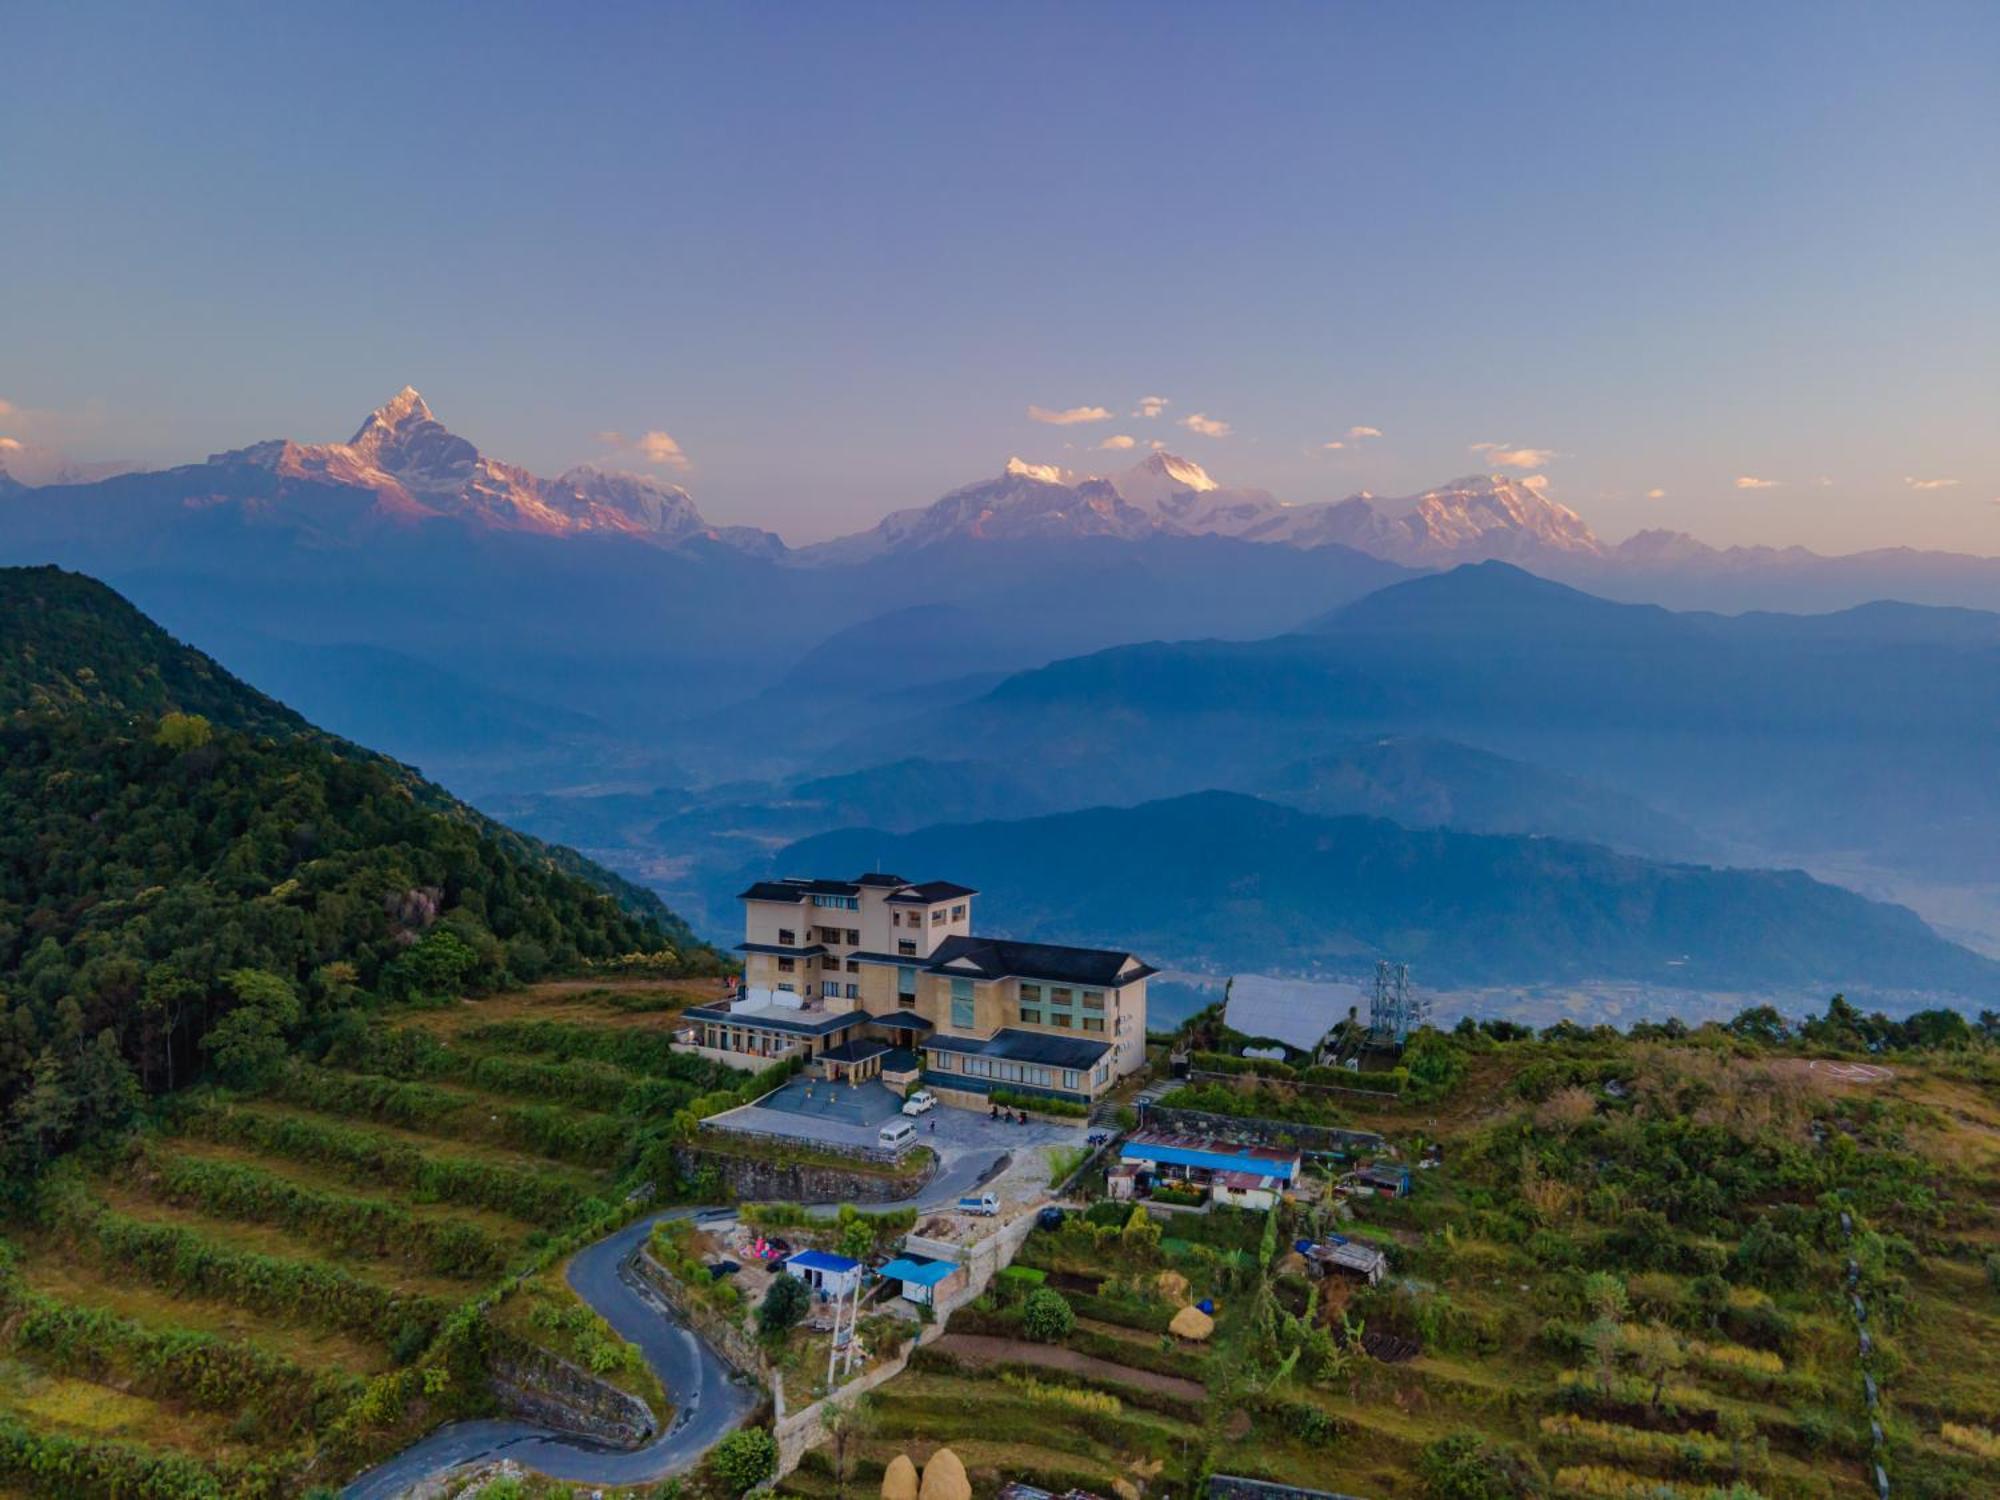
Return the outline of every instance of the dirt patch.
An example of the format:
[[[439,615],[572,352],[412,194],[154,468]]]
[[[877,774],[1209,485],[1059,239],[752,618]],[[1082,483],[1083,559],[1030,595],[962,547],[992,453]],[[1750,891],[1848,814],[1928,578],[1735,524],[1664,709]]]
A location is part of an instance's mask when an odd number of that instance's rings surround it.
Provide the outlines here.
[[[1892,1069],[1884,1065],[1823,1059],[1780,1058],[1771,1060],[1768,1065],[1773,1072],[1797,1074],[1823,1085],[1874,1086],[1892,1081],[1896,1075]]]
[[[1206,1398],[1206,1388],[1200,1382],[1136,1369],[1060,1347],[984,1335],[947,1333],[928,1346],[962,1363],[975,1366],[1003,1363],[1022,1364],[1066,1371],[1092,1379],[1138,1387],[1198,1404]]]

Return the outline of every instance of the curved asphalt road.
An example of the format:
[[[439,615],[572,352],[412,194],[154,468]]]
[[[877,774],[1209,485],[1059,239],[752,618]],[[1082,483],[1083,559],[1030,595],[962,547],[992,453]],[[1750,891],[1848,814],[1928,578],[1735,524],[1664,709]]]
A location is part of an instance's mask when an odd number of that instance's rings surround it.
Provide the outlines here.
[[[691,1468],[708,1449],[747,1417],[760,1398],[751,1386],[734,1378],[730,1367],[625,1266],[657,1223],[701,1212],[695,1207],[682,1207],[645,1217],[580,1251],[570,1262],[566,1280],[625,1339],[638,1346],[675,1407],[671,1427],[639,1449],[619,1449],[518,1420],[486,1419],[448,1424],[351,1482],[341,1500],[390,1500],[425,1480],[462,1464],[505,1457],[550,1478],[577,1483],[615,1485],[650,1483]],[[1004,1169],[1005,1151],[964,1153],[934,1179],[917,1205],[922,1211],[953,1201]]]

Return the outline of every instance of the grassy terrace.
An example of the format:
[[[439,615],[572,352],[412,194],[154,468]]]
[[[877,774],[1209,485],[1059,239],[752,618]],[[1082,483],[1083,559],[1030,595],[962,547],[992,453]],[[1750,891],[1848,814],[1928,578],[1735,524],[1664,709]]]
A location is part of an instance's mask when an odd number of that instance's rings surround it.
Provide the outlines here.
[[[1056,1232],[1037,1231],[989,1295],[954,1316],[946,1337],[863,1403],[861,1435],[847,1450],[849,1492],[867,1488],[894,1454],[952,1446],[983,1494],[1009,1479],[1107,1494],[1119,1483],[1180,1493],[1206,1470],[1392,1500],[1461,1495],[1668,1500],[1842,1500],[1872,1495],[1872,1449],[1847,1267],[1869,1307],[1895,1493],[1927,1500],[2000,1492],[2000,1065],[1991,1052],[1896,1055],[1891,1076],[1857,1080],[1712,1034],[1670,1044],[1613,1038],[1466,1044],[1443,1083],[1421,1100],[1315,1102],[1311,1093],[1241,1079],[1238,1094],[1386,1134],[1411,1161],[1425,1144],[1443,1145],[1445,1166],[1420,1173],[1412,1200],[1354,1199],[1340,1218],[1313,1204],[1282,1208],[1266,1242],[1262,1219],[1225,1210],[1131,1230],[1126,1205],[1101,1204]],[[1309,1278],[1290,1241],[1336,1231],[1386,1249],[1392,1271],[1379,1286]],[[1176,1308],[1206,1295],[1218,1305],[1212,1337],[1196,1343],[1163,1332]],[[783,1487],[802,1496],[836,1493],[834,1449],[823,1445]],[[1028,1303],[1038,1289],[1059,1291],[1075,1319],[1066,1331],[1037,1338]]]
[[[740,1085],[742,1077],[669,1051],[672,1019],[708,989],[697,981],[602,987],[562,984],[443,1008],[390,1011],[317,1061],[300,1061],[256,1096],[196,1095],[179,1102],[164,1126],[58,1175],[42,1222],[10,1230],[0,1247],[0,1445],[19,1429],[62,1450],[48,1478],[0,1477],[0,1497],[108,1491],[111,1471],[91,1468],[90,1445],[117,1444],[123,1476],[144,1472],[149,1495],[291,1495],[339,1479],[444,1417],[480,1412],[487,1400],[472,1341],[440,1332],[477,1301],[492,1328],[547,1348],[636,1394],[666,1420],[668,1399],[634,1352],[568,1293],[560,1253],[570,1236],[639,1179],[645,1143],[706,1090]]]

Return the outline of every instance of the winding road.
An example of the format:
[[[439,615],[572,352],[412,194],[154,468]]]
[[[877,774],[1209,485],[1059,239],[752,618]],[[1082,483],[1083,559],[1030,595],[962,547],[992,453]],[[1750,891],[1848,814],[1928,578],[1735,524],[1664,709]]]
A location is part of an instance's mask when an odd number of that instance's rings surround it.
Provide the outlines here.
[[[502,1418],[449,1423],[354,1480],[341,1492],[343,1500],[393,1500],[421,1482],[468,1463],[505,1457],[547,1477],[578,1484],[625,1485],[655,1482],[693,1467],[710,1447],[748,1417],[760,1394],[678,1318],[660,1297],[638,1279],[628,1266],[656,1223],[703,1212],[699,1207],[681,1207],[644,1217],[579,1251],[570,1261],[566,1278],[574,1291],[641,1352],[675,1406],[671,1426],[639,1449],[620,1449],[532,1423]],[[921,1212],[949,1203],[1006,1168],[1006,1151],[972,1152],[948,1163],[914,1203]]]

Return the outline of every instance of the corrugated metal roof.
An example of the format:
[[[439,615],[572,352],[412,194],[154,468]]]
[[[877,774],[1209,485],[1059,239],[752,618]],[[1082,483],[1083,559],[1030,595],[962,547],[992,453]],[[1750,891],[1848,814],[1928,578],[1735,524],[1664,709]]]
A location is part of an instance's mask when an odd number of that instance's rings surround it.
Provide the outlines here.
[[[881,1268],[880,1274],[883,1278],[934,1286],[950,1276],[956,1268],[953,1263],[942,1261],[931,1261],[912,1258],[897,1258]]]
[[[835,1253],[813,1249],[807,1249],[795,1253],[786,1260],[786,1266],[797,1265],[826,1272],[845,1273],[860,1269],[861,1262]]]
[[[1298,1154],[1273,1147],[1244,1146],[1196,1137],[1175,1137],[1153,1132],[1145,1132],[1129,1137],[1120,1148],[1121,1160],[1199,1167],[1216,1172],[1240,1171],[1272,1176],[1290,1182],[1298,1167]]]

